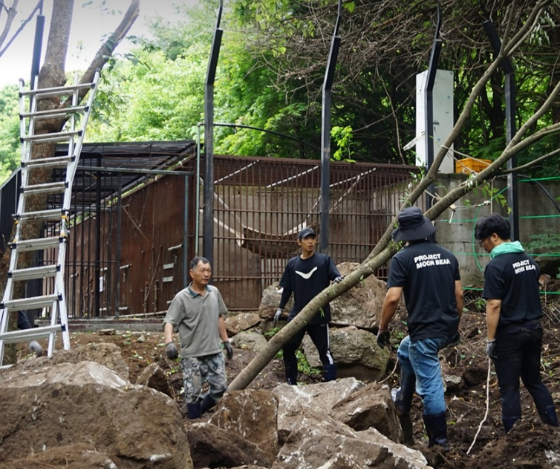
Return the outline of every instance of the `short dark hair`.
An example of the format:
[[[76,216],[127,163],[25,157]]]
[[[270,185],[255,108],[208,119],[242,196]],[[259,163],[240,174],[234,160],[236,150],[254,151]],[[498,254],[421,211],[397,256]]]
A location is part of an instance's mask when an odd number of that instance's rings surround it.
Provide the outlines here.
[[[511,226],[509,220],[498,214],[492,214],[482,218],[476,223],[475,230],[475,238],[478,240],[482,240],[486,239],[495,233],[503,240],[511,239]]]
[[[190,269],[193,270],[195,269],[200,262],[203,264],[208,264],[210,263],[208,259],[204,257],[199,256],[195,256],[190,262]]]

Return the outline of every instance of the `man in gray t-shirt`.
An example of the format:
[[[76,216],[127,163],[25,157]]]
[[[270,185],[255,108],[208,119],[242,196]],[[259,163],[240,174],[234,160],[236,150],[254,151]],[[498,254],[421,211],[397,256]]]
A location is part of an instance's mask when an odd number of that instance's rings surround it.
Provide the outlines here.
[[[180,356],[183,375],[185,396],[188,418],[197,419],[220,400],[227,388],[227,382],[224,359],[222,353],[222,342],[226,350],[228,359],[232,358],[233,350],[228,338],[224,319],[227,309],[218,288],[209,285],[211,274],[210,262],[204,257],[195,257],[190,264],[190,274],[193,280],[190,285],[175,296],[164,319],[164,329],[167,358],[174,359]],[[178,330],[181,347],[179,351],[173,341],[173,332],[176,328]],[[201,388],[206,381],[209,386],[209,390],[203,397]]]

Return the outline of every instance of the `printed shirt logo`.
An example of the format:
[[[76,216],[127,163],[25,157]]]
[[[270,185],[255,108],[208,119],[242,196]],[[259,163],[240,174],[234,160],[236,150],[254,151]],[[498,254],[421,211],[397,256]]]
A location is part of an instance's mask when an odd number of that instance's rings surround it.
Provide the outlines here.
[[[310,278],[317,269],[317,267],[316,265],[310,272],[306,273],[301,272],[296,270],[295,272],[303,278],[307,280],[308,279]]]

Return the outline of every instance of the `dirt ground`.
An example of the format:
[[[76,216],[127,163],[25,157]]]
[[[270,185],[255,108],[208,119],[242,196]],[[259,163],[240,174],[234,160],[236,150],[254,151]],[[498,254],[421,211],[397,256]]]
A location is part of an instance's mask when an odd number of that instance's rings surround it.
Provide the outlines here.
[[[482,306],[478,294],[466,294],[465,307],[470,310],[463,315],[460,327],[462,339],[460,344],[442,352],[443,370],[464,378],[454,386],[448,386],[447,393],[450,451],[444,454],[427,449],[421,416],[422,408],[420,400],[416,395],[412,412],[416,444],[415,448],[423,452],[432,466],[444,468],[471,469],[494,468],[560,468],[560,434],[558,429],[541,424],[531,398],[522,385],[523,420],[519,421],[508,435],[504,435],[501,420],[501,409],[496,377],[493,369],[488,377],[488,360],[485,352],[486,332],[484,314],[476,308]],[[72,347],[92,342],[110,342],[119,346],[130,370],[130,379],[133,384],[148,364],[156,362],[167,374],[182,409],[184,404],[181,392],[182,381],[179,363],[166,358],[164,351],[163,333],[115,331],[111,336],[101,333],[71,333]],[[560,415],[560,339],[558,332],[560,325],[560,306],[549,302],[544,308],[546,313],[542,321],[545,332],[541,373],[552,394]],[[393,387],[398,384],[398,369],[395,365],[397,344],[406,332],[404,313],[398,313],[392,324],[393,353],[388,373],[382,381]],[[251,388],[271,389],[283,381],[283,365],[280,359],[273,359],[250,385]],[[226,364],[230,382],[256,355],[250,351],[235,348],[234,358]],[[300,374],[301,385],[320,381],[320,376]],[[21,349],[22,359],[32,359]]]

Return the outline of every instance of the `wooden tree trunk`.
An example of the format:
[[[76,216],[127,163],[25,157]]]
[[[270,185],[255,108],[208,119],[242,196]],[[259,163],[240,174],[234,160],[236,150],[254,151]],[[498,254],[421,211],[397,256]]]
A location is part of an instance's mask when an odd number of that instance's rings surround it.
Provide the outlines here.
[[[67,53],[74,5],[74,0],[54,0],[45,58],[39,74],[38,88],[60,87],[66,84],[65,62]],[[91,82],[96,70],[100,70],[112,54],[115,48],[124,37],[138,16],[139,10],[139,0],[131,0],[131,4],[118,27],[102,46],[82,78],[81,83]],[[36,120],[35,135],[60,132],[68,118],[61,118]],[[43,223],[40,221],[28,221],[21,224],[21,240],[40,238]],[[55,156],[56,142],[32,145],[31,160]],[[56,97],[38,100],[37,110],[41,111],[70,106],[70,102]],[[47,195],[26,196],[25,211],[39,211],[46,209]],[[29,181],[31,185],[47,182],[52,179],[52,169],[36,168],[30,172]],[[11,251],[7,248],[0,262],[0,295],[3,296],[6,283]],[[18,268],[28,268],[32,265],[35,252],[24,252],[18,255]],[[16,347],[12,345],[6,348],[4,364],[16,363]],[[12,298],[24,298],[25,282],[14,282]],[[17,314],[11,314],[9,320],[9,330],[15,330],[17,326]],[[86,96],[87,90],[80,92],[80,100]],[[13,237],[15,226],[12,230]]]

